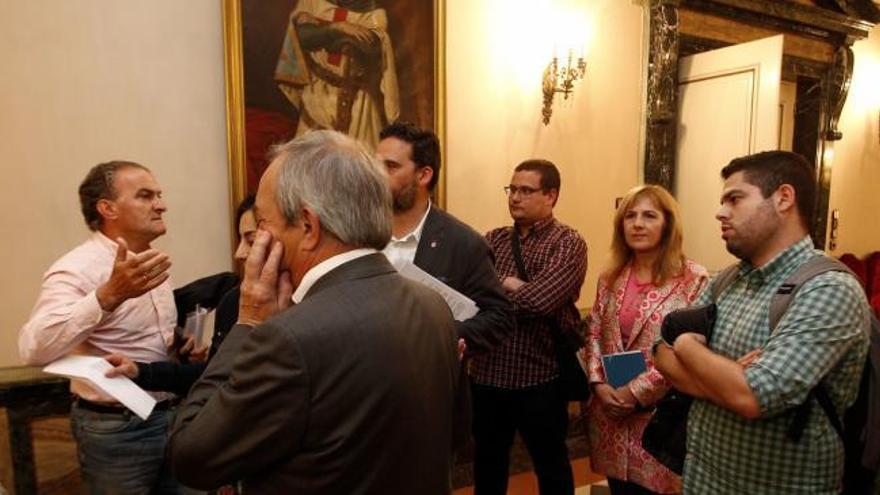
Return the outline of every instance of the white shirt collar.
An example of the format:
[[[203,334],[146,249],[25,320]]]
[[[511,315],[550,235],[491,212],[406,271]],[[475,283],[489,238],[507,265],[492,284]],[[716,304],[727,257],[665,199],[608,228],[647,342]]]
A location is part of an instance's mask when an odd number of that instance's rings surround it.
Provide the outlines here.
[[[425,223],[432,206],[432,202],[429,199],[426,211],[425,212],[419,223],[414,230],[400,238],[396,238],[392,235],[390,243],[402,242],[414,239],[417,244],[420,240]]]
[[[292,299],[295,304],[299,304],[303,299],[311,287],[322,277],[334,269],[348,262],[372,254],[379,252],[371,248],[361,248],[345,252],[326,259],[308,270],[297,288],[292,295]]]

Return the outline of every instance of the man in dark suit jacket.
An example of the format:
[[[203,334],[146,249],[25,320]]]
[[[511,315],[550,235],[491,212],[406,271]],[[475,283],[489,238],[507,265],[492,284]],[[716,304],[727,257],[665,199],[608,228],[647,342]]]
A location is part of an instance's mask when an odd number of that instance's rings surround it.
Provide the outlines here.
[[[181,482],[204,490],[242,479],[248,493],[347,494],[449,494],[454,443],[465,438],[469,424],[466,381],[457,354],[454,322],[444,301],[430,289],[401,277],[379,251],[390,238],[391,197],[381,165],[369,157],[358,143],[334,131],[314,131],[282,146],[260,183],[255,210],[260,231],[244,268],[238,322],[179,411],[171,439],[171,460]]]
[[[474,301],[480,310],[476,315],[464,321],[457,322],[458,335],[466,345],[466,355],[472,355],[487,352],[500,344],[513,329],[513,310],[496,274],[491,252],[484,238],[470,227],[433,205],[430,198],[439,176],[441,153],[437,136],[429,130],[419,128],[409,123],[395,123],[385,128],[380,134],[380,142],[377,147],[377,157],[386,165],[392,190],[394,210],[392,238],[384,252],[394,264],[410,262]]]

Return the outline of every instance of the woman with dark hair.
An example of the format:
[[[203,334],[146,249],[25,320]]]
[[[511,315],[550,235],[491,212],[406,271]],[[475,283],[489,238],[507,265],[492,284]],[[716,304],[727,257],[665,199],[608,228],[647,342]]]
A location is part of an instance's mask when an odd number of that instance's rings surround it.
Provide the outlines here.
[[[621,202],[614,218],[611,265],[600,277],[596,299],[590,315],[587,346],[580,352],[594,393],[587,409],[588,435],[592,470],[607,475],[612,494],[676,493],[681,491],[681,479],[644,450],[641,444],[642,433],[651,416],[650,409],[666,392],[669,386],[653,364],[650,349],[658,334],[664,316],[670,311],[690,304],[706,284],[708,277],[705,268],[685,258],[682,252],[682,229],[676,201],[665,189],[654,184],[631,189]],[[630,351],[642,352],[647,370],[618,388],[608,384],[602,357]]]

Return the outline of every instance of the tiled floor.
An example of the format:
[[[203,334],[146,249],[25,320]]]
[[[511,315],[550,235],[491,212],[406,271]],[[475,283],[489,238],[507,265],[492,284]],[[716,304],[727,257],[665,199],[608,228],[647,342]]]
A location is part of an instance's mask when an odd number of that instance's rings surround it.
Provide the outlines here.
[[[572,467],[577,488],[576,495],[590,495],[589,485],[604,480],[603,476],[594,473],[590,470],[589,463],[587,458],[583,458],[572,461]],[[538,493],[537,484],[537,480],[533,472],[528,472],[515,475],[510,477],[507,495],[534,495]],[[470,486],[454,491],[454,495],[473,495],[473,490]]]

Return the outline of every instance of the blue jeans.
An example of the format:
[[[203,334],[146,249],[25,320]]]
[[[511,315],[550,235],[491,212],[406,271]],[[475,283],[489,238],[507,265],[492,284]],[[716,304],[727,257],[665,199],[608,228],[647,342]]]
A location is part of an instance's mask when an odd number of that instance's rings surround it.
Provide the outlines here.
[[[132,494],[179,494],[181,489],[173,477],[165,455],[167,438],[174,419],[173,410],[154,410],[145,422],[129,411],[122,414],[93,412],[79,407],[74,403],[71,410],[71,430],[76,440],[81,473],[88,492],[93,495]]]

